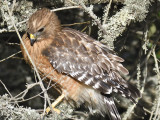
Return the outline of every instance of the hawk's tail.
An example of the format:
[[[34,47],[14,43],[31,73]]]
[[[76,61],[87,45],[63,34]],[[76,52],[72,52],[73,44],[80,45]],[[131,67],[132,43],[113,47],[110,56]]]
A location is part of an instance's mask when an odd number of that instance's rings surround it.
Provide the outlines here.
[[[121,118],[115,104],[113,99],[112,97],[108,95],[102,94],[100,92],[89,87],[87,87],[82,90],[80,96],[81,94],[79,101],[76,103],[84,103],[84,100],[86,104],[85,104],[89,109],[91,114],[94,114],[96,112],[100,113],[103,116],[105,116],[107,113],[108,115],[109,116],[111,120],[121,120]]]
[[[103,96],[104,100],[104,104],[105,103],[107,108],[107,112],[111,120],[121,120],[121,118],[118,111],[116,106],[112,97],[109,97]]]

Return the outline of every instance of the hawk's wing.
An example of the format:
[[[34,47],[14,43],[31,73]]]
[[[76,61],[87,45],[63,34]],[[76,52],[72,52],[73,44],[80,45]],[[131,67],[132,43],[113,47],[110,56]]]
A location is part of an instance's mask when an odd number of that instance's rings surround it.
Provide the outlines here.
[[[125,61],[123,59],[115,55],[114,52],[109,49],[98,41],[96,41],[87,35],[78,31],[72,29],[66,28],[61,31],[53,41],[50,47],[44,50],[43,53],[48,58],[50,62],[53,66],[58,72],[66,74],[72,77],[76,80],[77,80],[98,90],[104,94],[109,94],[113,92],[111,91],[119,92],[123,95],[129,98],[136,98],[140,96],[140,95],[139,91],[135,88],[126,83],[126,82],[119,74],[119,72],[123,74],[128,74],[128,70],[122,66],[121,62]]]

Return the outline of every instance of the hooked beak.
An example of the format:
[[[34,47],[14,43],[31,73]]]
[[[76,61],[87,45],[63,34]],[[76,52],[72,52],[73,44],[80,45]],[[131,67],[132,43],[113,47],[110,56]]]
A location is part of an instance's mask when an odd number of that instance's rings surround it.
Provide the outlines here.
[[[36,37],[32,34],[30,34],[30,43],[32,47],[34,43],[36,41]]]

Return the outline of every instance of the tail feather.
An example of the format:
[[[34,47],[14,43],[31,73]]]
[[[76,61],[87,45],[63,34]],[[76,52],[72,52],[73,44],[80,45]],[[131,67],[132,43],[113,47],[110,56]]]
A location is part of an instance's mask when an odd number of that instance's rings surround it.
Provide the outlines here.
[[[116,106],[112,97],[105,97],[104,95],[104,101],[107,106],[108,112],[108,114],[111,120],[121,120],[121,118],[118,111]]]
[[[91,114],[92,114],[96,113],[94,112],[95,110],[103,116],[105,116],[107,113],[108,115],[109,116],[111,120],[121,120],[121,118],[114,102],[113,98],[109,95],[98,92],[100,91],[95,90],[90,87],[85,87],[81,92],[79,101],[77,101],[78,105],[80,103],[84,103],[85,100],[85,106],[89,108]]]
[[[139,90],[129,83],[128,84],[128,89],[130,90],[131,94],[132,97],[136,99],[137,98],[141,97],[141,94]]]

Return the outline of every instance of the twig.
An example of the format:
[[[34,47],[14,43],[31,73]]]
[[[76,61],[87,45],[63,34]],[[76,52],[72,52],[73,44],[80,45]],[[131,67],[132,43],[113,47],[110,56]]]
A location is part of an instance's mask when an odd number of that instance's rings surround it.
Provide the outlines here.
[[[27,91],[37,85],[39,85],[39,82],[36,81],[36,83],[28,84],[26,89],[14,97],[18,99],[24,99],[22,97],[18,98],[18,97],[22,95],[22,96],[26,96],[21,94],[25,94],[26,92]],[[46,76],[42,78],[42,81],[46,79],[50,74],[46,74],[48,75],[44,75]],[[54,68],[51,72],[55,70]],[[36,80],[36,77],[35,78]],[[55,84],[56,84],[56,83],[55,82]],[[43,91],[42,90],[42,92],[43,92]]]
[[[28,84],[26,89],[14,97],[16,98],[16,100],[23,99],[26,94],[29,91],[29,89],[33,88],[34,86],[39,85],[38,81],[37,83]],[[22,95],[22,97],[19,97],[20,96]],[[19,97],[19,98],[18,98]]]
[[[19,22],[15,25],[19,25],[27,22],[29,20],[27,19],[25,20],[24,20],[20,22]]]
[[[90,24],[90,21],[86,21],[88,22],[76,23],[69,24],[65,24],[61,25],[66,27],[67,26],[79,25],[84,24]]]
[[[52,12],[64,10],[68,9],[72,9],[81,8],[80,6],[71,6],[69,7],[64,7],[51,10]]]
[[[13,2],[11,10],[11,14],[12,16],[13,12],[15,6],[16,0],[13,0]]]
[[[41,96],[39,95],[45,92],[43,91],[41,92],[36,95],[35,95],[32,97],[25,99],[22,98],[24,97],[17,98],[16,101],[19,102],[24,102],[30,100],[39,96]],[[39,84],[40,83],[32,85],[32,87],[28,88],[16,96],[17,97],[21,95],[23,93],[24,93],[33,87]],[[53,85],[49,86],[46,90],[46,91],[53,87],[54,86],[55,86],[56,83],[53,84]],[[53,99],[48,98],[51,100]],[[18,99],[23,99],[21,100]],[[11,101],[11,103],[12,103],[12,102]]]
[[[0,33],[7,32],[8,32],[8,30],[4,28],[2,28],[1,30],[0,28]]]
[[[155,43],[148,53],[144,60],[140,60],[142,61],[141,66],[142,68],[145,64],[146,60],[148,60],[152,54],[151,54],[156,44]],[[136,75],[137,71],[135,71],[132,75],[128,81],[131,81],[131,77],[132,78]],[[158,38],[158,40],[159,40],[159,39]],[[156,41],[157,43],[157,40]]]
[[[107,20],[108,15],[110,7],[111,7],[112,0],[110,0],[108,5],[106,7],[104,11],[105,11],[105,13],[103,19],[103,24],[105,24]]]
[[[13,98],[12,94],[11,94],[3,82],[0,80],[0,82],[3,86],[7,92],[10,96],[12,98]]]
[[[20,46],[20,44],[18,43],[7,43],[5,44],[12,45],[16,45]]]
[[[130,115],[136,106],[136,104],[134,104],[130,106],[122,119],[123,120],[127,120],[127,119]]]
[[[159,86],[158,84],[158,95],[157,93],[158,97],[158,98],[156,106],[155,115],[153,119],[153,120],[157,120],[159,118],[156,118],[160,116],[159,114],[160,106],[160,94],[159,96],[160,88],[160,73],[157,59],[155,52],[155,46],[153,50],[154,51],[152,51],[155,63],[156,70],[157,74],[158,82]]]
[[[9,59],[18,54],[22,52],[20,51],[18,51],[18,52],[11,55],[6,58],[5,58],[1,60],[0,61],[1,62],[2,62]]]

